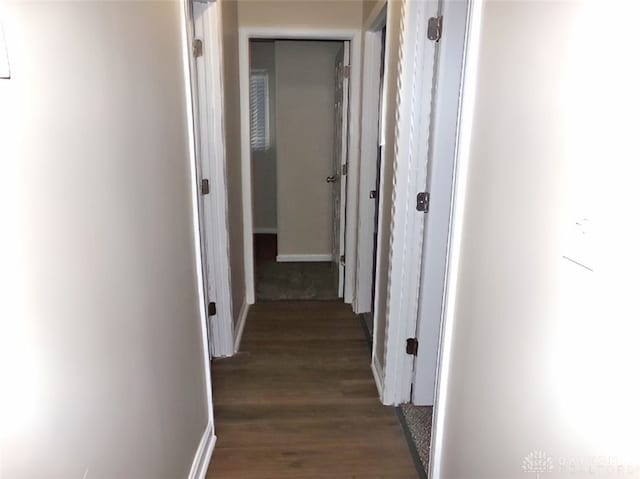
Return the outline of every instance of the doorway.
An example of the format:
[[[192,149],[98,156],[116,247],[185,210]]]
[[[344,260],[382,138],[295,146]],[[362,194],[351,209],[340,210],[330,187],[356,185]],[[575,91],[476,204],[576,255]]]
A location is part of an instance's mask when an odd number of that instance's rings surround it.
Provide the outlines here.
[[[252,237],[255,297],[256,301],[299,300],[336,300],[344,296],[345,282],[345,245],[348,151],[350,42],[337,40],[249,38],[249,129],[251,177]]]
[[[362,105],[361,113],[362,127],[360,157],[358,219],[356,292],[354,302],[354,312],[360,314],[371,346],[374,342],[374,314],[377,292],[378,238],[379,212],[385,200],[381,187],[385,159],[386,111],[389,69],[386,64],[387,60],[386,38],[387,34],[387,5],[381,4],[372,11],[365,23],[364,34]],[[393,66],[391,72],[393,81]]]
[[[361,272],[363,278],[359,278],[361,294],[363,298],[360,303],[363,313],[363,317],[370,343],[373,344],[377,265],[380,199],[381,171],[384,152],[384,134],[383,111],[385,95],[385,68],[386,22],[385,11],[378,21],[374,30],[367,33],[366,46],[372,50],[369,55],[365,55],[365,60],[368,64],[371,74],[376,75],[376,79],[365,94],[366,108],[363,104],[363,115],[374,114],[374,120],[369,125],[369,135],[363,133],[363,141],[368,143],[363,149],[361,169],[361,177],[363,182],[367,181],[370,188],[366,202],[360,209],[360,226],[362,233],[359,246],[363,250],[359,253],[363,258]]]

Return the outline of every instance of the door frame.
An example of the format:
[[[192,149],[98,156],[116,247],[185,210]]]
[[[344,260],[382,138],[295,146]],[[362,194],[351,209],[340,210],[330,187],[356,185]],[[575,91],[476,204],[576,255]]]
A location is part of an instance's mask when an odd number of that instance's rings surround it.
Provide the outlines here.
[[[444,428],[447,412],[448,381],[452,357],[452,338],[455,319],[455,310],[464,219],[473,121],[478,70],[480,39],[482,24],[482,16],[485,0],[466,0],[468,4],[465,33],[464,56],[462,70],[461,98],[458,113],[458,126],[456,140],[455,166],[453,180],[452,207],[450,215],[450,226],[447,253],[443,303],[438,355],[438,366],[436,372],[435,399],[434,404],[432,434],[429,463],[429,477],[436,479],[441,477],[442,459],[442,451],[444,440]]]
[[[210,352],[211,345],[208,337],[209,319],[205,305],[206,297],[206,284],[207,278],[201,239],[204,226],[199,205],[200,203],[199,173],[202,159],[198,156],[197,140],[201,132],[200,122],[195,113],[198,101],[198,96],[195,88],[195,62],[191,52],[191,48],[194,37],[194,21],[191,8],[191,0],[181,0],[180,12],[183,65],[183,72],[185,84],[185,99],[189,162],[190,166],[194,245],[195,251],[195,266],[198,289],[199,312],[202,337],[202,354],[204,374],[204,383],[206,394],[207,422],[194,455],[187,479],[204,479],[207,471],[217,438],[215,433],[214,422]]]
[[[369,193],[375,186],[377,163],[378,149],[378,143],[381,131],[384,131],[384,115],[380,108],[380,104],[385,105],[386,92],[380,89],[380,76],[382,45],[381,39],[382,29],[386,24],[386,12],[387,2],[381,2],[376,5],[365,23],[363,34],[363,70],[361,120],[360,164],[359,183],[358,226],[356,260],[355,287],[353,309],[356,314],[368,313],[372,311],[372,292],[375,288],[373,277],[373,268],[375,261],[373,244],[375,202],[370,198]],[[380,207],[384,198],[378,193]]]
[[[349,114],[349,137],[347,149],[348,172],[346,198],[345,269],[344,303],[353,303],[355,284],[355,272],[356,258],[355,251],[347,246],[356,244],[357,230],[357,214],[359,177],[360,121],[361,35],[361,29],[266,28],[254,27],[240,27],[239,33],[240,116],[241,122],[241,160],[243,215],[246,303],[250,305],[255,303],[255,270],[253,240],[253,202],[250,133],[250,95],[249,86],[250,64],[250,39],[275,39],[349,41],[351,49],[351,66]]]

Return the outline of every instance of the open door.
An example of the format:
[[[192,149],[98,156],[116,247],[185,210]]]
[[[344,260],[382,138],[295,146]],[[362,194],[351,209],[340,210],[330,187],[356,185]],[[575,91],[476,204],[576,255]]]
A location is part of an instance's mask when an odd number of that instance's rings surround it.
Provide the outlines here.
[[[208,317],[207,327],[210,357],[223,357],[234,354],[234,338],[230,284],[230,268],[228,256],[228,237],[225,231],[227,202],[224,184],[224,138],[222,120],[222,104],[221,63],[217,60],[220,56],[220,4],[192,1],[187,6],[190,14],[188,26],[192,52],[189,65],[191,74],[192,104],[194,118],[195,162],[197,183],[199,191],[197,209],[200,227],[200,241],[203,266],[203,286],[205,294],[205,310]]]
[[[338,52],[335,61],[335,97],[334,110],[335,114],[334,131],[334,140],[333,175],[327,178],[327,181],[333,183],[332,195],[333,209],[333,228],[332,255],[334,264],[338,272],[338,297],[342,298],[344,294],[345,260],[346,193],[347,161],[348,127],[349,75],[350,45],[346,40]]]
[[[377,283],[372,366],[382,401],[386,406],[410,402],[416,356],[422,355],[425,349],[416,336],[419,298],[421,294],[421,268],[423,253],[423,235],[425,223],[432,210],[428,203],[428,164],[433,158],[432,142],[435,137],[432,121],[436,93],[439,61],[438,49],[444,37],[439,41],[442,23],[439,1],[408,2],[401,11],[401,18],[394,18],[390,11],[387,34],[389,40],[398,34],[398,25],[405,25],[399,48],[399,65],[387,64],[389,75],[384,81],[396,83],[399,89],[392,99],[385,94],[385,113],[386,137],[394,142],[383,146],[384,162],[392,162],[393,168],[383,168],[381,173],[382,209],[390,212],[388,236],[380,240],[378,256],[388,258],[388,281],[380,281],[381,273],[377,273]],[[387,197],[383,193],[391,187],[394,191]],[[392,57],[388,48],[386,62],[390,62]]]
[[[454,172],[456,152],[456,140],[458,128],[458,108],[462,79],[464,45],[467,11],[467,2],[444,2],[442,14],[447,20],[447,34],[441,39],[436,79],[437,91],[435,95],[432,122],[432,140],[427,171],[427,190],[430,194],[430,207],[425,218],[416,338],[419,345],[414,365],[412,403],[416,405],[431,406],[434,401],[438,355],[445,286],[450,224],[450,214],[452,206]]]
[[[202,132],[200,126],[206,123],[206,114],[200,107],[200,97],[203,93],[205,81],[204,74],[204,57],[194,55],[190,61],[191,79],[191,88],[193,93],[192,104],[194,119],[194,134],[196,180],[201,191],[199,192],[197,210],[200,224],[205,226],[209,207],[202,192],[203,186],[209,182],[205,169],[206,165],[202,162],[204,142],[202,138]],[[214,275],[212,258],[210,252],[212,248],[211,244],[212,238],[204,227],[200,235],[200,244],[204,275],[202,279],[206,304],[204,308],[208,309],[209,302],[216,303],[216,296],[215,283],[208,280]],[[206,4],[195,3],[189,2],[186,7],[189,11],[189,22],[190,36],[193,40],[193,44],[202,45],[202,32],[201,23],[195,20],[201,17],[207,8]],[[211,317],[207,322],[207,333],[209,348],[209,357],[213,357],[215,348],[213,343],[211,327]]]

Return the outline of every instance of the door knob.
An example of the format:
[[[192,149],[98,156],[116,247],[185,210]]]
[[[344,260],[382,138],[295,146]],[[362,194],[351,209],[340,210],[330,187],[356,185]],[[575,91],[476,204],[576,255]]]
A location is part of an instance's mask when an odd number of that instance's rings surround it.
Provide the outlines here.
[[[335,175],[333,176],[329,176],[326,178],[326,182],[329,183],[334,183],[336,181],[336,177]]]

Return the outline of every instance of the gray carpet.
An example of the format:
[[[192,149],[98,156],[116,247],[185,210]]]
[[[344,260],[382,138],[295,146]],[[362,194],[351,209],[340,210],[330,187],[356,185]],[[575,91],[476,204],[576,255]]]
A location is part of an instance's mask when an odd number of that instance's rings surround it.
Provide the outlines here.
[[[428,406],[416,406],[409,404],[405,404],[401,406],[401,411],[404,417],[407,426],[409,430],[409,435],[417,453],[419,460],[424,468],[425,478],[428,471],[429,458],[431,434],[432,416],[432,407]]]
[[[289,262],[261,261],[256,263],[256,297],[258,301],[297,300],[334,300],[338,298],[337,267],[332,263],[326,262]]]

